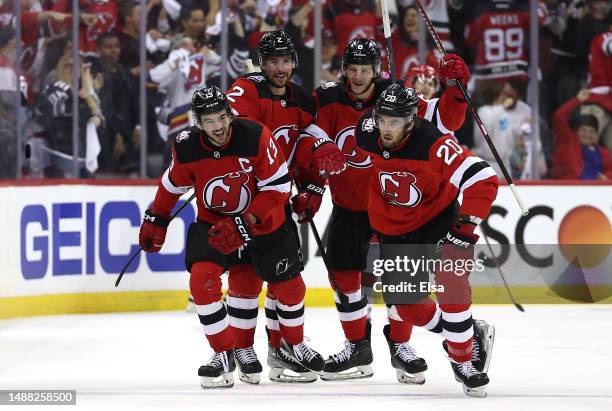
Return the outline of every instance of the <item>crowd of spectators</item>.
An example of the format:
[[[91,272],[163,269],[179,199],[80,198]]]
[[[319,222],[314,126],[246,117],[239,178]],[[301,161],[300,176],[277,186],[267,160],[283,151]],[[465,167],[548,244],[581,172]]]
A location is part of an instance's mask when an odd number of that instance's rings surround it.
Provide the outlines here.
[[[19,150],[27,155],[20,171],[24,178],[59,177],[139,177],[142,128],[140,123],[139,76],[146,70],[147,168],[149,176],[157,176],[168,162],[168,141],[190,124],[189,104],[193,91],[206,85],[222,83],[221,25],[227,23],[229,55],[226,65],[228,84],[247,71],[245,60],[251,58],[257,64],[257,43],[264,31],[282,28],[294,39],[300,63],[292,79],[313,90],[316,69],[321,82],[337,81],[342,77],[341,58],[347,40],[357,37],[375,38],[385,49],[379,1],[370,0],[322,0],[322,44],[314,44],[314,0],[228,0],[228,15],[221,21],[221,0],[147,0],[144,15],[138,0],[79,0],[79,61],[73,61],[71,29],[74,16],[71,0],[22,0],[20,22],[15,17],[16,0],[0,0],[0,180],[17,177],[16,157]],[[612,3],[605,0],[540,0],[538,4],[539,40],[539,134],[539,139],[532,139],[532,109],[527,102],[530,12],[528,0],[431,0],[424,3],[446,49],[464,57],[473,75],[469,89],[476,107],[513,178],[534,179],[531,155],[538,153],[537,174],[542,178],[605,180],[612,178],[610,151],[612,144]],[[406,78],[409,68],[419,63],[419,13],[412,0],[391,0],[394,66],[397,77]],[[455,133],[459,141],[495,163],[469,113],[463,128]],[[79,175],[73,175],[73,107],[78,107]],[[425,62],[436,68],[441,56],[426,33]],[[322,48],[322,66],[314,68],[314,47]],[[140,62],[140,35],[145,36],[146,62]],[[78,87],[78,103],[73,105],[72,86]],[[146,33],[140,33],[141,19],[146,19]],[[73,85],[73,70],[77,70],[79,85]],[[17,128],[23,137],[21,147],[16,140]],[[19,64],[21,76],[16,76],[16,60]],[[21,56],[15,58],[20,44]]]

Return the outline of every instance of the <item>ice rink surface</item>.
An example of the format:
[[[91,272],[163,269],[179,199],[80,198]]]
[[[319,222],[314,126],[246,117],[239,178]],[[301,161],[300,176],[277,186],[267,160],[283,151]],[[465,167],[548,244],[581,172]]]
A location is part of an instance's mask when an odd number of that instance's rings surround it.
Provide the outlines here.
[[[612,306],[576,305],[549,305],[545,306],[527,306],[524,314],[509,306],[474,306],[474,316],[488,321],[496,326],[496,341],[489,375],[491,379],[487,399],[467,398],[454,378],[438,337],[416,328],[411,343],[428,362],[427,381],[423,386],[400,385],[395,379],[382,329],[386,321],[384,308],[376,307],[373,312],[373,342],[375,374],[372,378],[348,382],[316,382],[312,384],[279,384],[268,381],[266,364],[261,385],[246,385],[237,379],[234,388],[223,390],[201,390],[196,369],[211,356],[195,314],[179,312],[108,314],[26,318],[0,321],[0,389],[77,389],[77,408],[89,410],[242,410],[246,411],[269,410],[385,410],[521,410],[612,410]],[[306,310],[306,334],[310,339],[309,344],[327,357],[343,348],[343,339],[335,310],[328,308],[312,308]],[[261,362],[265,364],[266,352],[263,312],[261,310],[256,339],[256,348]],[[75,406],[21,406],[16,409],[75,409]]]

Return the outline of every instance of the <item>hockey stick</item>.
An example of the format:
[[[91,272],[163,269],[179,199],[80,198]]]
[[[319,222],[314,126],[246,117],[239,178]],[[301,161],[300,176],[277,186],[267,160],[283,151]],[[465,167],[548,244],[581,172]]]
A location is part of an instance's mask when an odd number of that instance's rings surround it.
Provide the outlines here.
[[[318,248],[320,252],[325,266],[330,278],[333,287],[336,291],[340,303],[348,309],[349,307],[349,300],[348,296],[341,291],[336,280],[335,276],[329,266],[326,252],[320,237],[318,231],[312,218],[308,210],[307,212],[307,219],[312,232],[315,238]]]
[[[115,283],[115,287],[119,287],[118,286],[123,276],[134,259],[139,255],[141,251],[143,251],[142,247],[139,247],[138,251],[133,254],[123,268],[118,277]],[[185,207],[194,199],[196,195],[195,191],[179,208],[174,214],[172,214],[168,222],[169,223],[179,214],[180,214]]]
[[[484,125],[477,112],[467,92],[461,82],[457,81],[457,85],[466,101],[475,120],[492,153],[500,168],[521,210],[523,216],[527,215],[529,211],[525,206],[523,201],[518,192],[512,178],[508,172]],[[417,5],[424,20],[426,28],[432,37],[437,49],[444,56],[448,55],[420,0],[416,0]],[[386,0],[380,0],[384,3]]]
[[[487,234],[486,236],[485,230],[481,228],[482,233],[488,248],[491,254],[491,257],[493,260],[501,277],[507,292],[511,300],[514,305],[519,311],[523,312],[525,311],[521,304],[518,303],[513,296],[509,286],[502,271],[499,263],[494,253],[490,243]]]
[[[389,70],[391,77],[392,82],[394,82],[396,78],[395,75],[395,71],[393,59],[393,54],[391,34],[390,27],[390,21],[387,0],[381,0],[381,7],[383,22],[384,37],[386,42],[387,56],[389,66]]]
[[[247,59],[246,58],[245,63],[247,67],[247,71],[250,73],[255,72],[255,69],[252,62],[252,59]]]

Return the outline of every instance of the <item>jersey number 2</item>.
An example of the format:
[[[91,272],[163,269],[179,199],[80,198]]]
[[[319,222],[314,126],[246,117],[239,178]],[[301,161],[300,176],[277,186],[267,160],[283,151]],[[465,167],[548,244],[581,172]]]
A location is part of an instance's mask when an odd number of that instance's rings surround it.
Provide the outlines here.
[[[238,86],[234,86],[229,93],[226,94],[227,99],[232,102],[235,103],[235,101],[234,97],[239,97],[243,95],[245,91],[244,90],[244,89]]]

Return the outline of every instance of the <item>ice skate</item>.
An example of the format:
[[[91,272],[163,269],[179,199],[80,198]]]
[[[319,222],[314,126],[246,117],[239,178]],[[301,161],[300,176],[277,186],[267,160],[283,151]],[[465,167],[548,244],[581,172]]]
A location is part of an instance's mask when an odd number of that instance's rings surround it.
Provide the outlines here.
[[[270,368],[269,375],[269,379],[272,381],[282,383],[310,383],[316,381],[318,377],[316,373],[303,367],[282,351],[269,345],[267,363]]]
[[[366,323],[366,334],[363,340],[353,342],[345,341],[345,348],[340,352],[329,357],[325,362],[321,379],[326,381],[358,379],[371,377],[374,374],[371,366],[373,359],[371,347],[371,326],[369,320]]]
[[[200,367],[198,371],[201,381],[201,387],[205,389],[216,388],[230,388],[234,386],[233,372],[236,368],[234,360],[234,354],[232,349],[214,354],[207,364]]]
[[[254,384],[259,384],[261,378],[260,375],[262,371],[262,366],[258,359],[254,348],[251,346],[246,348],[236,348],[234,351],[235,360],[239,368],[239,379],[245,383]]]
[[[464,393],[469,396],[483,398],[487,395],[485,387],[489,382],[489,379],[486,373],[478,371],[470,361],[459,363],[451,359],[451,365],[457,381],[462,383]]]
[[[390,325],[385,325],[383,331],[388,343],[391,356],[391,364],[396,370],[396,377],[400,383],[409,384],[418,384],[420,385],[425,383],[425,377],[424,373],[427,369],[427,365],[424,359],[419,357],[409,343],[395,343],[389,338],[390,329]]]
[[[302,366],[317,373],[323,370],[325,362],[322,356],[302,341],[301,343],[294,345],[289,344],[283,339],[281,339],[281,351],[288,355]]]

